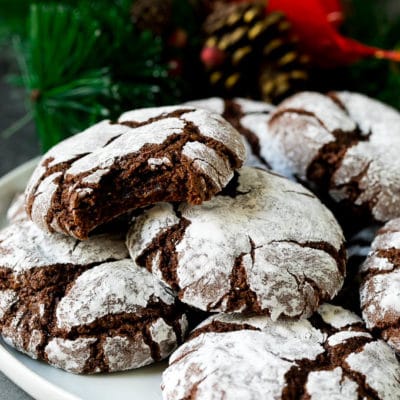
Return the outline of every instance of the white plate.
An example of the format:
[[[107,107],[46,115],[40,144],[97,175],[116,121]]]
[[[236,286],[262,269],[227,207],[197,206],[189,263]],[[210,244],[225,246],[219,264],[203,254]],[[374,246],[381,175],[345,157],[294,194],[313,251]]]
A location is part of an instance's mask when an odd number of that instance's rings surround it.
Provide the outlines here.
[[[111,399],[122,400],[158,400],[162,398],[160,388],[161,374],[167,363],[160,363],[128,372],[87,376],[74,375],[49,366],[42,362],[33,360],[9,347],[0,338],[0,370],[16,384],[37,400],[107,400]],[[0,227],[4,226],[6,222],[6,210],[17,192],[22,192],[38,160],[32,160],[14,170],[0,179]]]

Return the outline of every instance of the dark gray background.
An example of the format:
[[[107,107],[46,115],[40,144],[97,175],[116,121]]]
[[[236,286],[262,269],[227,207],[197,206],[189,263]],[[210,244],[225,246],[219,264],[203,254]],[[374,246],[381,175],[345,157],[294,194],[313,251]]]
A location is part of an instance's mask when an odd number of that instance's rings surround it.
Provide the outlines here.
[[[40,149],[38,141],[35,134],[33,123],[32,122],[12,136],[7,139],[0,137],[0,177],[22,163],[32,158],[40,153]],[[8,56],[3,50],[0,54],[0,92],[1,96],[0,105],[0,132],[2,132],[26,113],[25,100],[25,95],[22,90],[17,90],[5,81],[5,76],[11,72],[13,68]],[[0,400],[28,400],[32,398],[26,394],[20,389],[7,379],[4,375],[0,373]],[[391,0],[392,7],[394,11],[400,11],[400,0]]]

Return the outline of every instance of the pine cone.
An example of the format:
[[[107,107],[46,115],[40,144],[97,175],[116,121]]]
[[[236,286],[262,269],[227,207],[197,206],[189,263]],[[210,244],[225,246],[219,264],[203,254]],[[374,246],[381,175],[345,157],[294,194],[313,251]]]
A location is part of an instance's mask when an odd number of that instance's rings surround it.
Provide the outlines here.
[[[300,90],[308,78],[308,58],[298,51],[296,41],[291,32],[289,23],[282,14],[277,12],[266,14],[264,3],[239,3],[218,7],[207,18],[203,27],[207,36],[202,53],[203,62],[207,67],[210,83],[217,94],[224,96],[249,96],[275,102],[296,90]]]
[[[172,0],[135,0],[131,9],[131,18],[136,27],[140,30],[149,30],[158,35],[162,35],[167,30],[171,23],[172,9]]]

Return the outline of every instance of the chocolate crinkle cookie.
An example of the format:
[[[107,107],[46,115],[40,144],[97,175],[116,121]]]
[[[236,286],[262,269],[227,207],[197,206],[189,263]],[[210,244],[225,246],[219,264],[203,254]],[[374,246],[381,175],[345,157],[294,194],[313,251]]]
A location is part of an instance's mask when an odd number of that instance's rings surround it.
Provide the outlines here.
[[[120,371],[143,366],[167,357],[182,340],[186,327],[186,317],[175,305],[175,301],[146,269],[137,267],[128,257],[128,253],[121,235],[104,234],[96,235],[83,242],[60,234],[50,234],[39,229],[30,220],[22,220],[11,225],[0,232],[0,332],[5,342],[35,359],[40,359],[56,367],[75,373],[90,373]]]
[[[23,193],[16,193],[10,204],[6,214],[6,218],[8,223],[12,223],[17,222],[28,219],[25,209],[25,197]]]
[[[171,356],[169,367],[164,371],[162,387],[164,400],[212,400],[217,399],[236,400],[240,399],[253,400],[272,400],[283,399],[320,400],[324,399],[341,400],[369,399],[374,400],[394,400],[399,398],[400,388],[400,366],[392,349],[383,341],[374,339],[366,329],[358,316],[342,308],[324,303],[309,320],[274,322],[263,316],[247,317],[237,314],[220,314],[210,317],[191,333],[190,339]]]
[[[154,275],[177,294],[182,302],[199,309],[212,312],[252,312],[270,315],[274,320],[281,316],[300,317],[308,316],[317,309],[320,303],[334,297],[343,284],[346,258],[343,235],[340,227],[331,213],[312,193],[300,185],[270,172],[249,167],[243,167],[222,193],[199,206],[194,206],[184,203],[177,205],[162,203],[147,209],[134,220],[127,237],[127,243],[131,256],[139,265],[146,266]]]
[[[191,101],[186,104],[199,108],[203,108],[221,115],[229,122],[243,135],[247,149],[247,157],[245,165],[269,169],[277,167],[275,163],[281,159],[274,157],[275,153],[271,146],[272,141],[269,134],[268,125],[269,117],[275,106],[264,102],[251,100],[243,98],[224,99],[217,97],[210,98]]]
[[[364,222],[368,220],[383,222],[400,216],[400,113],[389,106],[360,94],[347,92],[334,92],[327,95],[311,92],[302,92],[283,101],[272,114],[269,123],[269,130],[274,139],[274,145],[285,169],[311,185],[323,194],[328,194],[335,202],[339,203],[354,216],[359,216]]]
[[[372,250],[360,270],[361,278],[360,299],[363,317],[366,322],[367,327],[380,335],[384,339],[400,354],[400,218],[390,221],[379,230],[372,244]]]
[[[26,208],[29,216],[41,229],[52,232],[60,232],[84,240],[94,228],[132,209],[162,201],[186,201],[191,204],[199,204],[223,189],[232,177],[234,170],[241,166],[245,158],[245,149],[241,135],[219,115],[187,106],[172,106],[168,107],[142,109],[124,113],[117,122],[103,121],[55,146],[45,154],[33,174],[26,190]]]

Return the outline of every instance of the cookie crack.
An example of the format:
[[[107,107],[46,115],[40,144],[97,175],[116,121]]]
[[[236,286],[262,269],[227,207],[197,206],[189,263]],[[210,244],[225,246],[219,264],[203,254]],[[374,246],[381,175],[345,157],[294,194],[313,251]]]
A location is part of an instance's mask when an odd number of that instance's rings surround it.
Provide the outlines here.
[[[257,135],[253,132],[242,125],[241,120],[245,115],[251,115],[258,114],[269,115],[269,112],[255,112],[244,114],[241,106],[237,104],[232,100],[227,100],[227,98],[224,102],[224,111],[222,117],[231,123],[233,127],[239,131],[245,138],[249,144],[251,149],[253,153],[261,162],[267,166],[267,168],[271,168],[271,166],[264,157],[261,156],[261,150],[260,141]]]
[[[345,375],[350,379],[358,384],[357,391],[360,398],[365,399],[363,398],[374,400],[380,400],[381,398],[376,391],[367,384],[366,380],[366,376],[358,372],[353,370],[347,365],[346,361],[342,364],[343,374]]]
[[[360,188],[360,184],[362,179],[367,175],[370,167],[373,161],[374,160],[370,160],[366,165],[360,172],[358,175],[352,176],[350,181],[339,185],[335,185],[335,190],[340,190],[344,189],[346,194],[346,200],[350,201],[355,203],[356,201],[363,192]],[[379,192],[375,192],[372,198],[366,201],[366,205],[372,208],[376,203],[378,199]],[[355,205],[362,208],[363,204]]]
[[[110,123],[112,124],[119,125],[123,125],[127,126],[131,128],[136,128],[151,124],[154,122],[164,119],[171,118],[176,118],[180,119],[184,114],[189,113],[194,111],[194,109],[188,108],[184,108],[176,110],[175,110],[171,112],[166,112],[162,113],[159,115],[140,122],[132,120],[130,121],[123,121],[119,122],[117,121]]]
[[[207,307],[207,311],[211,312],[219,309],[224,301],[226,301],[226,312],[237,312],[248,313],[255,312],[259,314],[262,313],[262,308],[258,299],[256,292],[251,289],[248,281],[246,268],[243,264],[243,259],[246,255],[250,255],[252,262],[252,266],[254,266],[255,258],[255,244],[249,236],[249,241],[251,248],[250,253],[242,253],[236,258],[230,274],[230,288],[229,292],[225,294],[216,302],[210,303]]]
[[[396,273],[400,270],[400,249],[393,248],[389,249],[383,249],[375,251],[367,257],[369,258],[373,257],[377,257],[381,259],[385,259],[392,264],[391,269],[377,269],[373,268],[366,271],[361,271],[360,275],[363,281],[365,282],[371,279],[376,276],[381,275]]]
[[[235,198],[242,195],[246,195],[252,192],[251,188],[247,191],[240,191],[238,188],[240,185],[239,179],[240,177],[239,173],[235,170],[232,178],[229,182],[218,194],[220,196],[227,196],[233,198]]]
[[[246,323],[241,324],[229,322],[225,322],[214,320],[212,322],[200,328],[194,330],[188,337],[187,342],[202,334],[209,333],[222,333],[238,331],[245,330],[250,330],[261,331],[261,329]]]
[[[146,268],[152,273],[152,264],[154,259],[157,255],[159,256],[158,267],[166,283],[175,291],[179,291],[178,276],[177,277],[178,260],[178,256],[176,251],[176,247],[183,238],[186,230],[190,223],[190,221],[182,217],[176,206],[174,210],[179,219],[180,219],[178,223],[166,229],[158,234],[151,242],[141,254],[137,256],[135,260],[138,265]]]
[[[55,199],[60,199],[62,187],[63,182],[65,177],[65,173],[70,167],[74,162],[86,156],[89,153],[83,153],[76,156],[65,162],[59,163],[49,167],[49,164],[54,161],[54,157],[50,157],[44,160],[40,165],[45,168],[44,172],[30,190],[26,199],[26,212],[31,218],[33,205],[37,197],[40,193],[38,193],[38,188],[46,178],[55,173],[61,173],[61,175],[55,178],[53,182],[57,183],[57,188],[51,199],[52,206],[54,205]],[[48,211],[46,215],[46,222],[49,226],[54,217],[54,211]]]
[[[54,335],[54,331],[57,319],[56,312],[58,304],[82,273],[103,263],[114,261],[113,259],[78,266],[73,264],[58,264],[50,266],[34,268],[26,272],[19,274],[10,274],[8,279],[7,286],[17,292],[18,300],[14,305],[13,312],[7,313],[7,318],[4,318],[0,330],[3,334],[4,329],[12,329],[13,318],[22,311],[24,312],[20,320],[18,327],[29,332],[35,330],[39,330],[42,334],[41,343],[35,348],[38,358],[44,359],[44,350],[50,340]],[[42,316],[37,308],[40,304],[41,298],[46,296],[47,292],[51,292],[51,302],[44,310]],[[28,349],[30,336],[25,334],[22,343],[23,350]],[[16,328],[12,330],[16,333]],[[32,305],[35,307],[31,310]]]
[[[313,360],[306,358],[295,360],[293,365],[285,375],[286,384],[282,394],[282,400],[290,400],[294,398],[303,398],[302,396],[307,395],[306,386],[308,379],[310,373],[317,371],[330,371],[338,367],[342,368],[343,372],[345,369],[345,358],[351,354],[361,351],[366,343],[373,341],[373,338],[361,337],[355,337],[347,339],[345,343],[335,346],[329,346],[328,340],[323,344],[324,352],[320,354]],[[352,380],[355,380],[362,392],[364,392],[363,386],[366,381],[362,382],[355,372]],[[374,390],[368,390],[368,394],[374,394]],[[345,328],[337,331],[339,332],[346,331]],[[369,397],[367,398],[375,399],[375,397]],[[357,379],[353,378],[357,375]]]

